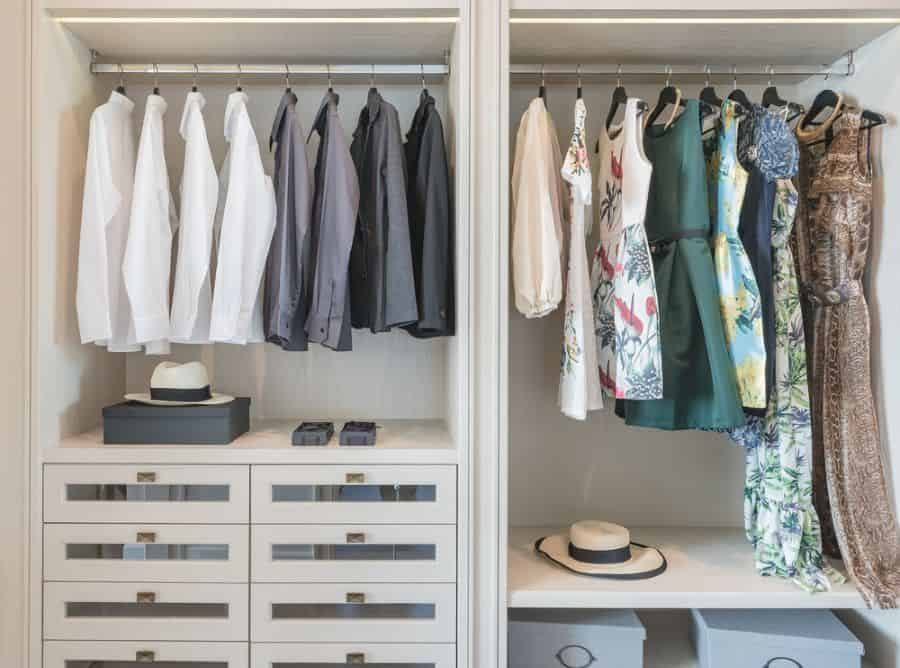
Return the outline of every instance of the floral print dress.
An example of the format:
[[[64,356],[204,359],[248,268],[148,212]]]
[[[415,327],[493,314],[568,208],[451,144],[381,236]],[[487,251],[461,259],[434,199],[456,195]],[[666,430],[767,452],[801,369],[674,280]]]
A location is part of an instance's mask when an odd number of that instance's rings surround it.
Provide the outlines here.
[[[810,453],[812,437],[804,326],[794,259],[789,240],[798,204],[798,194],[790,178],[797,171],[796,144],[790,129],[779,114],[765,112],[772,115],[767,124],[771,128],[781,127],[781,132],[771,132],[761,140],[769,153],[794,156],[788,163],[762,160],[763,171],[774,181],[775,193],[771,230],[775,308],[775,382],[764,417],[750,415],[745,426],[731,430],[731,437],[745,447],[746,475],[744,501],[745,529],[754,549],[757,570],[760,574],[788,578],[809,592],[828,591],[833,583],[843,582],[843,577],[826,563],[823,557],[820,524],[812,503],[812,483]]]
[[[736,373],[740,398],[744,408],[766,408],[766,355],[760,294],[755,275],[738,233],[741,210],[748,174],[737,160],[737,144],[738,130],[737,103],[727,99],[722,106],[717,149],[708,159],[710,180],[709,188],[716,191],[712,247],[719,291],[719,300],[726,342]]]
[[[592,196],[592,181],[585,140],[586,106],[580,97],[575,103],[575,121],[571,141],[561,169],[562,178],[570,184],[570,245],[560,374],[559,403],[562,413],[574,419],[585,420],[588,411],[601,408],[603,404],[597,368],[597,356],[592,337],[594,326],[589,269],[586,248],[585,208],[590,205]]]
[[[662,357],[659,332],[659,318],[655,278],[644,221],[652,167],[643,152],[639,100],[631,98],[626,103],[625,118],[621,125],[603,131],[598,146],[600,165],[598,185],[600,195],[599,212],[600,239],[595,252],[591,274],[600,380],[605,394],[620,399],[647,400],[663,398]]]

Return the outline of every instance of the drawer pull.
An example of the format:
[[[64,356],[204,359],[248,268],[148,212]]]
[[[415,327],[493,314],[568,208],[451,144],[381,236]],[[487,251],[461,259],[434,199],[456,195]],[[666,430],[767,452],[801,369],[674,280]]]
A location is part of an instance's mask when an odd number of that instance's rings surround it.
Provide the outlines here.
[[[151,663],[155,662],[155,652],[147,650],[136,651],[135,661],[139,663]]]
[[[136,536],[136,543],[155,543],[156,539],[156,532],[138,532]]]
[[[350,592],[346,594],[346,603],[353,604],[365,604],[366,600],[366,597],[364,593],[354,592]]]
[[[156,482],[157,477],[155,472],[138,472],[136,478],[138,483],[152,483]]]
[[[346,663],[350,665],[356,665],[365,664],[365,653],[348,653],[346,656]]]
[[[365,533],[346,533],[346,544],[363,544],[366,542]]]
[[[346,483],[351,484],[358,484],[365,483],[365,474],[361,473],[347,473],[345,477]]]
[[[136,595],[136,602],[143,604],[151,604],[156,602],[156,594],[153,592],[138,592]]]

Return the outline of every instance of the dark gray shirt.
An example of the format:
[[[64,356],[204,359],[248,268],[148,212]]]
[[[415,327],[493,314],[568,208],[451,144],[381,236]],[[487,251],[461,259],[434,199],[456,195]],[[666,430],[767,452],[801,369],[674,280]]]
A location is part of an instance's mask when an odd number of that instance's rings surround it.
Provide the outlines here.
[[[355,328],[369,327],[375,333],[418,321],[407,211],[405,160],[397,110],[382,98],[375,88],[369,90],[368,103],[360,114],[351,149],[360,184],[360,209],[350,262],[352,323]]]
[[[360,197],[358,181],[346,138],[337,111],[339,96],[329,90],[322,102],[311,131],[320,135],[315,172],[315,183],[311,232],[311,251],[315,264],[315,269],[306,328],[309,340],[336,350],[350,350],[352,346],[350,323],[350,297],[348,281],[348,267]]]
[[[407,136],[406,153],[410,234],[419,320],[406,328],[409,333],[419,338],[453,335],[454,331],[454,241],[448,160],[441,118],[435,107],[435,100],[424,89]]]
[[[310,227],[312,200],[309,169],[301,127],[296,111],[297,96],[286,90],[277,111],[270,135],[270,149],[276,144],[274,174],[273,179],[276,198],[276,225],[267,260],[264,288],[263,316],[266,340],[288,350],[307,350],[307,339],[305,326],[309,305],[309,296],[313,265],[310,250]]]

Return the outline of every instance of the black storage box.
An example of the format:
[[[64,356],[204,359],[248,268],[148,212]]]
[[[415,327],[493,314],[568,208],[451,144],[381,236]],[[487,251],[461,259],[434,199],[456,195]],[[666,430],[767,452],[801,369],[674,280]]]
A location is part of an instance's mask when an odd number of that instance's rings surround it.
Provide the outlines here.
[[[330,422],[303,422],[292,434],[292,445],[297,446],[327,446],[334,434],[334,424]]]
[[[350,421],[345,423],[340,434],[340,445],[345,446],[371,446],[376,444],[376,424],[373,422]]]
[[[250,397],[239,397],[224,405],[157,406],[135,402],[124,402],[103,408],[103,432],[105,444],[172,444],[195,445],[227,444],[249,430],[250,422],[249,415]]]

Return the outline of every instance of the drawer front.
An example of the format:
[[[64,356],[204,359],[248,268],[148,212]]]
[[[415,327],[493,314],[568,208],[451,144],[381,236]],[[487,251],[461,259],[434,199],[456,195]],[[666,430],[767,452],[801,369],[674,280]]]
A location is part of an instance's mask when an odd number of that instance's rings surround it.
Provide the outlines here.
[[[66,642],[51,641],[43,643],[43,668],[144,668],[155,663],[170,668],[248,668],[248,645],[243,642],[201,643],[117,642]]]
[[[49,581],[188,582],[247,582],[249,569],[249,525],[200,525],[46,524],[44,528],[44,578]]]
[[[253,523],[286,524],[452,524],[456,522],[456,466],[253,466]]]
[[[47,640],[112,640],[116,639],[174,641],[247,641],[248,617],[248,584],[105,583],[49,582],[44,584],[44,633]]]
[[[249,520],[249,467],[245,466],[65,465],[46,465],[44,473],[44,521],[63,523],[131,523],[142,522],[200,524],[246,524]]]
[[[390,642],[455,643],[456,586],[452,584],[387,584],[353,583],[349,584],[254,584],[251,590],[252,638],[254,642]]]
[[[451,644],[304,644],[266,644],[254,643],[251,647],[251,668],[323,668],[328,667],[340,668],[358,665],[375,664],[380,668],[456,668],[456,647]]]
[[[456,527],[451,525],[254,525],[252,529],[252,548],[253,580],[259,582],[311,582],[334,581],[363,582],[454,582],[456,578]]]

